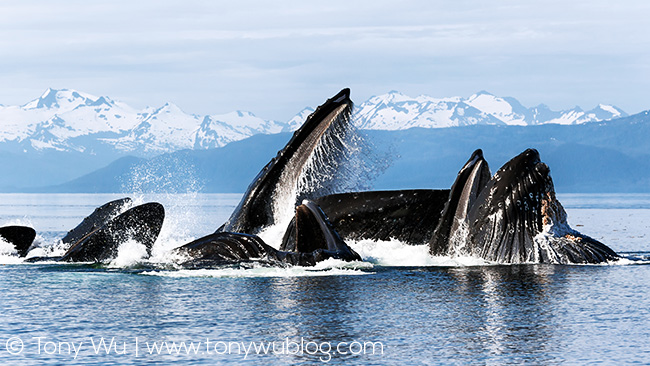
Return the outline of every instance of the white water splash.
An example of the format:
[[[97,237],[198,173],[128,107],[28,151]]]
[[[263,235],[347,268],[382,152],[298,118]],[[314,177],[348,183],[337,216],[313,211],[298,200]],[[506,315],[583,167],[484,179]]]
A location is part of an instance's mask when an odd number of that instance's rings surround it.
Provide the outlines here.
[[[257,235],[267,244],[277,249],[281,246],[282,240],[293,215],[284,219],[282,223],[272,225],[265,228],[259,233]]]
[[[389,241],[384,241],[364,240],[348,243],[362,258],[365,261],[382,266],[400,266],[417,267],[440,266],[468,266],[489,265],[490,263],[480,258],[465,256],[454,257],[446,256],[439,257],[430,255],[428,245],[409,245],[393,239]]]
[[[287,226],[295,214],[295,206],[304,199],[310,199],[336,193],[365,190],[370,189],[375,178],[388,168],[392,160],[389,155],[380,156],[370,141],[360,133],[350,121],[350,115],[343,111],[344,107],[341,107],[333,121],[322,126],[328,126],[319,137],[314,130],[311,142],[304,143],[291,158],[284,169],[273,197],[273,212],[274,224],[257,233],[265,242],[274,247],[278,247]],[[313,145],[314,138],[319,139]],[[305,149],[313,148],[310,152]],[[304,156],[309,153],[305,161]]]
[[[129,172],[124,176],[120,177],[122,181],[122,191],[127,192],[137,192],[141,193],[154,192],[165,192],[188,193],[201,191],[205,183],[198,176],[196,167],[192,164],[191,160],[174,155],[164,154],[144,161],[133,166]]]
[[[118,253],[116,257],[108,265],[108,267],[113,268],[124,268],[133,266],[141,262],[146,259],[148,255],[146,246],[134,240],[129,240],[119,245],[118,249]]]
[[[0,236],[0,264],[9,264],[20,263],[21,261],[17,256],[17,252],[14,245],[4,240]]]
[[[63,256],[68,250],[69,246],[62,243],[60,238],[53,242],[50,240],[49,242],[38,235],[34,243],[39,242],[36,247],[30,250],[26,257],[26,258],[39,257],[54,257]]]

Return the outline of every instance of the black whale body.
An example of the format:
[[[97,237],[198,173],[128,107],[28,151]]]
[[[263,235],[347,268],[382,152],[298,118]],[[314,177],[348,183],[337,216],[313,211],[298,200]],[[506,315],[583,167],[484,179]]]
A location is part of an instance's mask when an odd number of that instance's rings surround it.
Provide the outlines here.
[[[59,257],[35,257],[25,260],[29,262],[52,261],[77,262],[90,262],[101,263],[110,261],[116,257],[120,245],[128,241],[133,240],[145,246],[148,255],[161,230],[165,215],[163,206],[155,202],[148,203],[128,208],[132,201],[128,198],[118,200],[112,201],[99,207],[76,227],[68,232],[64,239],[71,242],[70,246],[64,255]]]
[[[528,149],[507,162],[491,178],[481,150],[476,151],[460,171],[452,187],[449,201],[445,205],[443,216],[429,244],[430,253],[434,255],[451,255],[458,254],[475,256],[492,262],[503,263],[600,263],[620,258],[615,252],[602,243],[570,228],[565,210],[557,199],[549,167],[541,161],[537,150]]]
[[[549,167],[540,160],[539,153],[533,149],[528,149],[504,164],[485,185],[475,199],[467,214],[468,231],[465,246],[467,253],[498,263],[599,263],[617,259],[619,256],[607,246],[570,228],[567,222],[567,214],[556,197]]]
[[[61,240],[63,244],[71,245],[77,243],[90,233],[103,226],[112,219],[132,206],[132,199],[128,197],[114,200],[97,207],[91,214],[82,220],[82,222],[68,232]]]
[[[360,256],[356,253],[342,240],[320,208],[311,201],[305,200],[316,193],[299,192],[301,179],[318,184],[316,176],[321,177],[328,176],[321,171],[310,172],[315,176],[302,176],[318,149],[327,141],[340,142],[340,136],[334,136],[349,131],[352,106],[349,89],[344,89],[316,109],[293,135],[287,144],[260,172],[249,186],[240,202],[228,220],[216,232],[175,249],[174,253],[185,259],[180,265],[191,268],[203,268],[256,260],[272,264],[312,266],[318,262],[330,258],[349,260],[361,260]],[[287,204],[296,212],[288,227],[279,250],[269,245],[256,235],[263,229],[279,222],[277,212],[287,208],[280,204]],[[315,168],[328,171],[331,167],[319,162]]]
[[[352,192],[329,195],[317,198],[313,201],[323,210],[332,223],[338,233],[347,240],[360,240],[365,239],[386,241],[392,239],[413,245],[427,244],[431,237],[441,217],[441,211],[449,197],[449,190],[434,190],[419,189],[415,190],[377,191]]]
[[[105,262],[115,258],[120,245],[129,240],[133,240],[145,246],[149,255],[160,232],[164,219],[164,209],[162,205],[154,201],[131,208],[109,221],[104,225],[94,230],[86,236],[71,246],[61,259],[62,261],[75,262]]]
[[[174,250],[175,254],[188,258],[180,264],[187,268],[207,268],[252,261],[262,262],[273,265],[290,265],[313,266],[318,262],[331,258],[339,259],[348,261],[361,260],[361,257],[346,244],[335,231],[325,215],[313,202],[305,201],[296,208],[296,213],[285,233],[282,244],[279,250],[272,247],[256,235],[227,232],[217,232],[194,241]]]
[[[487,183],[491,178],[489,167],[483,156],[481,149],[475,151],[467,162],[459,172],[456,179],[451,188],[448,200],[444,204],[444,208],[441,215],[441,219],[435,227],[435,230],[429,238],[430,253],[434,255],[450,255],[449,250],[449,241],[457,240],[460,230],[465,230],[465,224],[469,211],[473,206],[478,196]]]
[[[10,226],[0,227],[0,238],[14,246],[17,252],[20,257],[25,257],[28,253],[29,249],[34,241],[36,234],[35,230],[30,227],[12,225],[14,226]]]
[[[566,212],[556,197],[549,167],[541,162],[538,151],[529,148],[509,161],[492,176],[481,150],[476,150],[460,171],[450,190],[409,190],[354,192],[324,196],[315,200],[331,220],[334,227],[346,240],[359,240],[364,239],[381,240],[396,239],[411,245],[428,244],[431,255],[468,255],[499,263],[551,263],[560,264],[583,263],[600,263],[618,259],[618,255],[610,248],[596,240],[574,230],[568,225]]]

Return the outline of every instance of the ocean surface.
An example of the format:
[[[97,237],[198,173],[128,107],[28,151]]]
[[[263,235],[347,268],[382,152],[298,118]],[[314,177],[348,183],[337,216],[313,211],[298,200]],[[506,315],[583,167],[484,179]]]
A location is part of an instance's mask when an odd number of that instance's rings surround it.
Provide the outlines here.
[[[326,262],[315,267],[273,268],[252,265],[211,270],[152,269],[136,248],[124,246],[115,261],[106,265],[42,263],[29,265],[0,247],[0,363],[15,365],[127,365],[179,363],[185,365],[242,364],[358,364],[362,365],[421,364],[613,364],[650,362],[650,265],[650,194],[557,195],[569,214],[572,227],[605,243],[629,259],[602,265],[495,265],[473,258],[430,258],[425,247],[408,246],[398,242],[355,242],[350,244],[366,260],[362,263]],[[56,242],[101,204],[125,195],[87,194],[0,194],[0,227],[16,223],[36,228],[38,247],[30,255],[55,254],[63,251]],[[166,220],[150,261],[164,263],[169,250],[213,231],[226,220],[241,197],[235,194],[133,195],[137,202],[159,201],[166,207]]]

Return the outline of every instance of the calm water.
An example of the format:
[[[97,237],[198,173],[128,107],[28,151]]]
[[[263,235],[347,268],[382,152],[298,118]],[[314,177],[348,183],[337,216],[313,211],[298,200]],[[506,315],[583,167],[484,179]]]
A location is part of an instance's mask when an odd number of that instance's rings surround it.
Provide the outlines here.
[[[352,243],[369,263],[360,264],[326,263],[315,269],[230,268],[199,271],[151,271],[136,263],[97,267],[85,265],[23,264],[5,255],[0,270],[0,361],[4,364],[165,364],[173,362],[198,365],[227,363],[304,364],[504,364],[648,363],[650,359],[650,297],[646,294],[650,276],[650,265],[629,264],[574,266],[534,265],[499,266],[483,265],[479,260],[427,258],[425,249],[393,243]],[[649,251],[650,195],[560,195],[574,227],[603,241],[617,251],[643,258]],[[67,231],[100,204],[120,196],[112,195],[0,195],[0,225],[11,223],[31,224],[39,233],[39,243],[46,251]],[[137,197],[142,201],[160,200],[167,209],[167,221],[153,255],[163,261],[166,250],[213,231],[226,219],[238,201],[239,195],[172,195]]]

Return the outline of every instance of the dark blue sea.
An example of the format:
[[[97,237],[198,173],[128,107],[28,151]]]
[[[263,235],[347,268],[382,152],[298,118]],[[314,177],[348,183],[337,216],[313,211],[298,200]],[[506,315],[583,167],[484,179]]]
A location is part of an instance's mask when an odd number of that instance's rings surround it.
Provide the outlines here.
[[[105,265],[44,263],[28,264],[6,251],[0,255],[0,363],[11,365],[135,365],[179,363],[185,365],[242,364],[357,364],[361,365],[420,364],[648,364],[650,359],[650,270],[649,261],[632,259],[602,265],[495,265],[472,258],[431,258],[424,247],[410,247],[398,242],[357,242],[350,245],[363,256],[365,263],[324,262],[315,268],[230,267],[212,270],[179,270],[150,263],[166,263],[169,249],[214,231],[228,217],[241,195],[191,194],[187,195],[147,195],[134,197],[138,202],[159,201],[165,205],[167,218],[151,259],[140,258],[137,246],[123,246],[117,259]],[[602,241],[631,259],[650,256],[650,195],[616,195],[560,195],[573,228]],[[56,241],[98,206],[123,195],[41,194],[0,194],[0,226],[18,223],[36,228],[38,247],[30,255],[55,254],[61,251]]]

